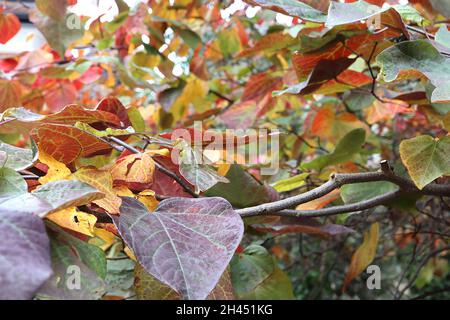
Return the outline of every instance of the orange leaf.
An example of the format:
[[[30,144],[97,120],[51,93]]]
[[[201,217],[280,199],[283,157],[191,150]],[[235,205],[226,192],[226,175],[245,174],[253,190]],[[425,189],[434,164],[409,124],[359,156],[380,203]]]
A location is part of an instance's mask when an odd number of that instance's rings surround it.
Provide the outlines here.
[[[240,58],[246,57],[266,51],[273,52],[271,53],[277,52],[281,49],[297,43],[297,39],[293,38],[289,35],[282,32],[273,32],[275,33],[270,33],[264,36],[259,40],[255,44],[253,47],[244,50],[237,56]]]
[[[31,134],[34,139],[37,143],[40,149],[46,152],[58,161],[69,164],[81,156],[86,157],[100,154],[104,154],[112,148],[107,143],[100,140],[96,137],[86,132],[74,127],[64,125],[48,124],[44,124],[34,129]]]
[[[318,136],[324,139],[327,139],[331,141],[339,141],[346,134],[352,130],[358,128],[363,128],[368,131],[367,126],[362,122],[354,115],[350,113],[346,113],[336,114],[335,110],[328,107],[322,107],[316,114],[313,121],[310,132],[311,136]]]
[[[111,170],[114,182],[117,182],[128,185],[133,189],[142,187],[153,182],[153,174],[155,169],[155,165],[154,161],[148,153],[143,153],[141,154],[135,154],[129,155],[119,159],[118,160]]]
[[[408,103],[398,100],[390,100],[385,103],[375,100],[372,106],[367,109],[366,117],[369,124],[373,124],[377,122],[384,121],[392,120],[394,116],[399,113],[410,113],[415,111],[412,109],[408,108]]]
[[[343,292],[345,292],[346,288],[350,282],[366,269],[368,265],[372,262],[375,256],[379,237],[379,223],[375,223],[371,225],[370,230],[365,232],[363,242],[360,247],[356,250],[352,257],[352,259],[344,281]]]
[[[321,197],[303,204],[301,204],[296,207],[297,210],[316,210],[322,208],[326,205],[335,200],[339,198],[340,194],[339,190],[333,190],[333,191],[324,196]]]
[[[5,44],[18,33],[21,27],[21,25],[20,21],[17,16],[11,13],[6,13],[8,14],[1,13],[0,16],[0,42],[1,44]]]
[[[106,111],[89,109],[83,108],[82,106],[71,104],[73,105],[68,105],[61,110],[60,112],[46,116],[45,120],[42,120],[42,122],[58,124],[74,124],[77,122],[83,122],[88,124],[98,122],[105,122],[116,125],[120,125],[120,121],[118,117],[114,114]]]

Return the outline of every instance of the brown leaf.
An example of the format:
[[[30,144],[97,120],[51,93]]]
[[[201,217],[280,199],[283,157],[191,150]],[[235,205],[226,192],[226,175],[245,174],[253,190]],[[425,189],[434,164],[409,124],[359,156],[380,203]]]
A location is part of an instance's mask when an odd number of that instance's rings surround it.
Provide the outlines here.
[[[297,233],[302,233],[320,236],[321,237],[331,237],[354,232],[354,230],[349,228],[342,225],[334,224],[323,224],[314,219],[310,218],[285,217],[281,217],[275,224],[265,225],[252,225],[252,228],[260,232],[269,233],[276,235],[282,234]]]

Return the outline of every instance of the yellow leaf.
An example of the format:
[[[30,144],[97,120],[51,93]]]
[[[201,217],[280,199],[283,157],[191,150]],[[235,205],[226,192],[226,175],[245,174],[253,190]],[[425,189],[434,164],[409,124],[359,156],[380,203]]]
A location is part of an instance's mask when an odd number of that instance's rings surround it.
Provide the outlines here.
[[[103,64],[101,65],[104,70],[106,70],[107,74],[106,83],[105,81],[105,86],[110,87],[114,87],[116,83],[116,81],[112,67],[106,64]]]
[[[344,281],[343,292],[345,292],[347,285],[362,272],[366,269],[368,265],[372,262],[375,256],[379,237],[379,224],[374,222],[371,226],[369,231],[365,232],[363,242],[360,247],[356,250],[352,257],[352,259]]]
[[[155,192],[151,190],[144,190],[137,195],[136,198],[146,206],[149,211],[154,211],[158,205],[160,203],[159,202],[155,197]]]
[[[64,163],[58,161],[44,151],[39,149],[39,161],[44,164],[48,166],[48,170],[46,175],[38,179],[39,183],[44,184],[55,181],[59,180],[63,180],[70,176],[71,172]]]
[[[115,192],[117,196],[121,197],[125,196],[126,197],[134,197],[134,195],[132,191],[128,188],[126,186],[120,185],[122,186],[118,186],[114,187],[114,192]]]
[[[221,176],[226,176],[226,175],[228,172],[231,166],[231,164],[227,163],[223,164],[220,164],[218,167],[217,173]]]
[[[64,209],[47,215],[46,218],[64,228],[72,230],[89,236],[93,236],[94,226],[97,220],[97,219],[94,215],[79,211],[74,207]]]
[[[172,110],[180,110],[184,107],[188,107],[192,105],[197,112],[202,112],[206,111],[205,106],[209,107],[209,103],[205,105],[205,99],[208,94],[209,90],[209,85],[207,81],[204,81],[192,75],[187,81],[187,83],[183,90],[182,94],[177,98],[171,109]]]
[[[117,195],[113,188],[113,181],[111,173],[107,171],[103,170],[99,170],[95,168],[91,167],[85,167],[80,169],[72,175],[72,178],[79,180],[88,184],[94,187],[106,195],[101,199],[92,202],[105,210],[111,214],[118,214],[121,203],[121,199]]]
[[[150,150],[146,151],[150,156],[161,155],[159,156],[164,156],[168,157],[170,154],[170,150],[166,148],[162,148],[164,149]]]
[[[106,230],[100,228],[94,227],[93,232],[94,236],[97,237],[103,241],[102,245],[97,245],[104,251],[105,251],[113,245],[116,240],[116,236],[112,233]],[[95,244],[93,239],[89,239],[89,243]]]
[[[137,262],[137,260],[134,254],[131,249],[127,246],[126,246],[124,250],[125,254],[132,260]]]

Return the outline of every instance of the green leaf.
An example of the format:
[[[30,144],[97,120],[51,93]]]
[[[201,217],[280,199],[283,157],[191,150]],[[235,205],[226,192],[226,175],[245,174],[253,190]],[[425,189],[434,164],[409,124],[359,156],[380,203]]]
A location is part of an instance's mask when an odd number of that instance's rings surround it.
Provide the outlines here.
[[[300,166],[305,169],[311,169],[320,170],[326,167],[342,163],[351,160],[355,154],[359,152],[361,148],[365,141],[365,129],[358,128],[351,131],[344,136],[337,144],[335,149],[332,153],[320,156],[311,161],[307,163],[304,163]]]
[[[145,270],[140,264],[136,264],[135,271],[135,289],[138,300],[179,300],[181,295],[167,285],[157,279]]]
[[[0,168],[0,202],[8,198],[15,197],[27,192],[27,184],[20,174],[9,168]]]
[[[240,299],[250,299],[263,300],[268,299],[272,300],[283,299],[294,299],[293,290],[289,277],[277,266],[273,258],[265,248],[257,245],[251,245],[244,250],[244,252],[235,255],[231,262],[231,277],[236,296]]]
[[[450,32],[447,27],[448,26],[441,26],[435,36],[435,41],[447,47],[448,48],[450,48]]]
[[[427,135],[422,135],[411,139],[403,140],[400,144],[400,154],[402,161],[407,168],[412,179],[418,188],[421,189],[436,179],[444,175],[450,175],[450,136],[446,136],[440,139],[436,139]]]
[[[199,35],[190,29],[186,27],[177,27],[173,26],[174,31],[180,36],[183,40],[191,49],[195,50],[201,42]]]
[[[287,192],[305,185],[305,180],[309,175],[309,173],[302,173],[295,176],[286,179],[280,180],[275,183],[272,185],[274,189],[278,192]]]
[[[36,6],[42,14],[43,13],[45,16],[49,17],[54,20],[59,21],[63,21],[66,15],[67,5],[67,1],[55,0],[36,0],[35,3]]]
[[[425,20],[416,9],[409,5],[393,5],[394,9],[398,12],[404,21],[407,21],[412,22],[418,25],[423,25],[423,24]]]
[[[129,107],[127,110],[128,117],[131,122],[133,128],[135,132],[144,132],[146,127],[145,122],[139,110],[135,107]]]
[[[58,52],[62,56],[64,56],[65,51],[72,42],[82,37],[84,33],[84,27],[80,25],[80,28],[69,28],[66,22],[66,17],[60,21],[57,21],[43,15],[37,10],[31,10],[29,16],[31,21],[39,30],[43,34],[50,46]]]
[[[398,186],[392,183],[385,181],[378,181],[376,182],[366,182],[355,184],[350,184],[342,186],[340,190],[340,194],[342,199],[345,203],[354,203],[366,200],[397,190]]]
[[[134,271],[136,263],[130,259],[126,259],[125,257],[119,259],[107,260],[107,274],[105,279],[107,286],[107,295],[114,296],[129,297],[134,295],[133,285],[135,280]]]
[[[16,147],[5,143],[0,140],[0,151],[6,152],[6,163],[0,163],[4,166],[18,171],[26,169],[32,166],[37,160],[38,155],[36,146],[33,142],[32,149],[25,149]]]
[[[226,29],[228,30],[223,30],[219,35],[218,37],[219,45],[221,51],[224,57],[228,57],[232,56],[236,53],[241,50],[241,45],[238,34],[237,34],[236,30],[232,29]]]
[[[225,177],[231,182],[227,183],[219,183],[207,191],[205,192],[205,196],[210,197],[218,196],[227,199],[234,207],[243,208],[277,200],[279,196],[273,188],[259,182],[248,173],[240,166],[236,164],[230,165],[230,167]]]
[[[52,277],[40,288],[37,294],[37,298],[42,299],[83,300],[95,300],[100,299],[105,292],[105,284],[103,280],[106,274],[106,258],[104,253],[100,248],[77,239],[53,224],[49,224],[51,238],[51,245],[52,265],[54,273]]]
[[[76,124],[75,122],[75,127],[91,134],[98,137],[117,136],[124,136],[126,135],[135,133],[135,131],[132,126],[125,129],[119,129],[107,128],[104,130],[98,130],[94,128],[88,124],[84,122],[77,122]]]
[[[375,98],[372,94],[368,93],[364,93],[352,92],[352,94],[345,99],[345,102],[348,107],[351,111],[358,111],[362,110],[371,106],[375,100]]]
[[[408,41],[402,42],[385,50],[377,56],[377,62],[381,67],[381,74],[386,82],[391,82],[397,79],[402,71],[416,70],[420,72],[426,76],[436,88],[431,95],[431,102],[439,102],[444,103],[450,101],[450,70],[450,59],[443,57],[440,53],[431,43],[426,40],[417,40],[415,41]]]

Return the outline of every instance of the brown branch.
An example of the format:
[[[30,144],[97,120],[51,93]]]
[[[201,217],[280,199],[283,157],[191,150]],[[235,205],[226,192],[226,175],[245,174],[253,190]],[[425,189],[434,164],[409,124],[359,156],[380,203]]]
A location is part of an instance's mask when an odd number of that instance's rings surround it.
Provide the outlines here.
[[[364,173],[333,174],[330,180],[318,187],[307,192],[288,198],[269,203],[262,204],[257,206],[236,210],[237,213],[244,217],[262,215],[271,215],[310,216],[317,216],[332,215],[347,212],[352,212],[367,209],[387,202],[402,194],[414,193],[423,195],[442,196],[450,196],[450,185],[430,184],[419,190],[411,180],[396,175],[392,172],[362,172]],[[367,182],[374,182],[377,181],[387,181],[395,184],[399,186],[399,190],[395,192],[390,193],[357,203],[341,206],[309,211],[285,210],[321,197],[347,184]],[[383,161],[384,170],[386,171],[386,165]]]
[[[393,200],[403,193],[399,190],[391,192],[367,200],[355,203],[344,205],[336,206],[315,210],[290,210],[288,209],[279,211],[275,213],[278,216],[303,217],[318,217],[329,216],[346,213],[360,211],[369,209],[386,203]]]

